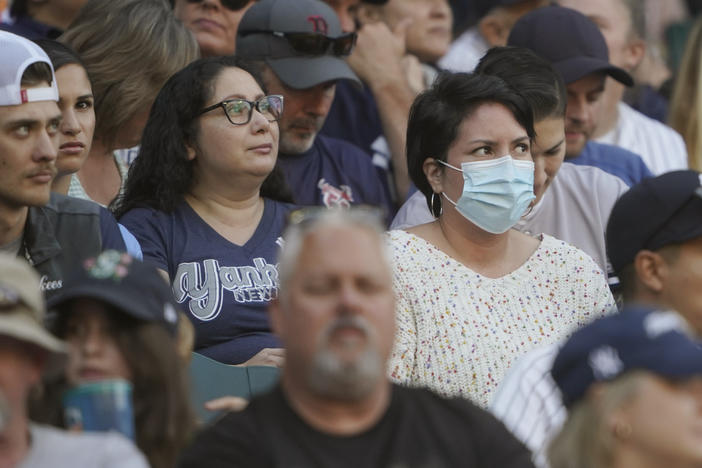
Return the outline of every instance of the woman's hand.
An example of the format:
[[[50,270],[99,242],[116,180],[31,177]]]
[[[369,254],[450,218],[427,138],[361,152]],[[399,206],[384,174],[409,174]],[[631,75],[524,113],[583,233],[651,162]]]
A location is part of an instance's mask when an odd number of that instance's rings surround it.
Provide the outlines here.
[[[285,350],[282,348],[264,348],[250,359],[239,365],[244,366],[271,366],[279,368],[283,368],[285,361]]]
[[[234,411],[234,412],[243,410],[248,404],[248,400],[239,397],[231,396],[226,396],[218,398],[209,401],[204,404],[205,408],[210,411]]]

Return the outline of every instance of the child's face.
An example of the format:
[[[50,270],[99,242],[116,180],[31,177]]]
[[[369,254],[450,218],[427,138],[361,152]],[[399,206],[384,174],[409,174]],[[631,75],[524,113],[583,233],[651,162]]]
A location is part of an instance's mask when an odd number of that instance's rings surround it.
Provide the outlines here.
[[[109,309],[99,301],[85,298],[72,301],[70,308],[70,315],[66,323],[64,339],[69,344],[69,357],[66,372],[66,376],[70,385],[76,385],[96,380],[113,379],[120,379],[131,380],[131,371],[114,338],[114,332],[108,319]]]

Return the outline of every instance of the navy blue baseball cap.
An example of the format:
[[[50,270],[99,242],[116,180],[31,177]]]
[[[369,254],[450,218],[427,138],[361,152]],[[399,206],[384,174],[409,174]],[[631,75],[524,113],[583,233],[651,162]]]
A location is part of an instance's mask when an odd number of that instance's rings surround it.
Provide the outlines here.
[[[619,273],[626,266],[632,263],[637,253],[642,250],[656,250],[668,245],[682,243],[702,236],[702,174],[693,170],[679,170],[646,179],[639,183],[623,194],[615,204],[611,212],[606,231],[607,253],[615,272]]]
[[[68,276],[61,289],[48,300],[48,306],[58,313],[63,304],[71,300],[81,298],[91,298],[110,305],[127,315],[142,321],[159,323],[167,329],[171,334],[176,335],[178,319],[178,308],[174,300],[172,291],[165,279],[154,266],[142,262],[125,253],[112,250],[106,250],[96,257],[85,260],[80,268]]]
[[[552,5],[531,11],[518,20],[511,31],[508,40],[508,45],[529,48],[550,62],[563,78],[567,85],[590,74],[601,72],[628,86],[632,86],[634,82],[631,76],[624,70],[611,64],[609,60],[609,53],[604,37],[598,28],[589,18],[577,11],[563,7]]]
[[[639,306],[597,320],[574,333],[559,350],[552,367],[551,374],[561,393],[565,405],[570,406],[582,399],[592,384],[613,380],[627,372],[635,370],[644,370],[672,380],[679,380],[702,375],[702,343],[692,337],[689,326],[680,315],[672,311],[663,311]]]

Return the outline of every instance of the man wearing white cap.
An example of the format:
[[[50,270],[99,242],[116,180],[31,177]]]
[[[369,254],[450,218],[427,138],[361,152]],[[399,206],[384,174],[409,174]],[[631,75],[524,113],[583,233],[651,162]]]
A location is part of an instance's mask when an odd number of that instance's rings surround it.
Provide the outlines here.
[[[27,402],[31,389],[38,384],[43,373],[59,373],[65,360],[65,345],[45,330],[41,324],[44,316],[44,303],[39,287],[39,277],[25,261],[0,253],[0,467],[36,468],[50,466],[55,468],[72,467],[140,468],[148,466],[143,456],[127,439],[115,433],[71,433],[30,422],[27,413]],[[37,110],[37,117],[41,118],[41,112]]]
[[[56,173],[55,162],[57,155],[61,113],[57,105],[58,91],[51,62],[45,52],[32,42],[11,33],[0,31],[0,252],[24,257],[41,273],[41,289],[49,294],[61,288],[64,273],[83,258],[96,255],[108,247],[125,251],[125,245],[116,222],[112,216],[96,204],[50,193],[51,182]]]

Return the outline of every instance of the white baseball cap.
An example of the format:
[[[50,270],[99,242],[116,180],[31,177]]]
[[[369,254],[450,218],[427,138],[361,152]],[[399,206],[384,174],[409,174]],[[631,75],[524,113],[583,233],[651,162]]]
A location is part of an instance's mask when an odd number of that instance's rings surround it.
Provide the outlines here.
[[[30,102],[51,100],[58,101],[58,90],[52,64],[48,56],[39,46],[23,37],[4,31],[0,31],[0,106],[12,106]],[[22,90],[21,79],[26,69],[31,65],[38,62],[42,62],[48,64],[51,70],[52,78],[50,87],[34,87]]]

